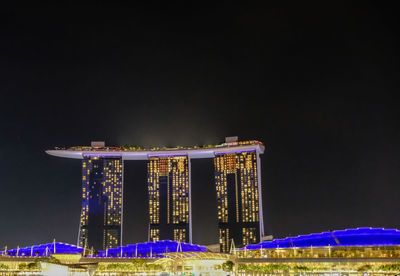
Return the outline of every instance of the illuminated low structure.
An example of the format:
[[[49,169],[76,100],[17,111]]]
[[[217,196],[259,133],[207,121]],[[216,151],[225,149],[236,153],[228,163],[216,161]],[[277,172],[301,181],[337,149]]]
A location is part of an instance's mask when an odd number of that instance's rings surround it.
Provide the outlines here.
[[[58,242],[49,243],[45,244],[35,245],[13,249],[0,251],[0,255],[18,257],[49,257],[55,254],[82,254],[83,248],[73,245],[66,243]]]
[[[373,247],[382,249],[391,248],[400,250],[400,231],[396,229],[372,228],[358,228],[354,229],[339,230],[292,237],[288,237],[283,239],[276,239],[272,241],[265,241],[261,243],[249,245],[237,251],[240,257],[253,252],[258,252],[263,253],[270,252],[268,257],[275,256],[278,251],[281,257],[295,257],[300,256],[317,258],[326,257],[355,257],[352,255],[346,255],[342,251],[348,252],[348,248],[357,248],[364,249]],[[368,257],[366,253],[358,257]],[[337,252],[342,252],[341,255]]]
[[[355,229],[339,230],[285,238],[268,241],[253,245],[249,245],[241,249],[235,250],[235,255],[236,271],[240,274],[245,275],[250,272],[275,273],[286,271],[292,273],[312,273],[322,273],[345,272],[351,275],[358,275],[357,273],[364,271],[375,272],[375,273],[392,271],[396,273],[400,272],[400,231],[396,229],[372,228],[357,228]]]
[[[165,257],[165,254],[172,252],[206,252],[207,248],[203,246],[181,242],[172,241],[168,240],[162,240],[164,241],[149,242],[133,244],[132,245],[120,246],[121,247],[100,251],[97,255],[97,257],[115,257],[136,258],[161,258]]]
[[[221,269],[221,264],[226,261],[229,255],[225,254],[207,252],[206,247],[194,244],[172,241],[159,241],[151,242],[139,243],[101,251],[95,254],[93,251],[69,244],[56,242],[13,249],[0,251],[0,276],[3,272],[7,275],[21,274],[20,273],[32,275],[75,275],[102,275],[123,275],[137,273],[141,275],[153,275],[165,272],[197,272],[202,273],[211,271],[211,275],[218,275],[223,272]]]
[[[216,253],[207,251],[205,247],[193,244],[171,241],[164,241],[140,243],[101,251],[97,254],[72,245],[60,243],[51,243],[37,246],[37,254],[28,254],[33,251],[32,246],[0,252],[0,273],[36,272],[41,275],[41,271],[37,263],[52,263],[56,261],[60,264],[68,267],[68,275],[79,275],[90,270],[97,275],[130,275],[136,273],[143,275],[160,275],[164,273],[198,275],[326,275],[361,275],[365,273],[377,275],[396,275],[400,273],[400,231],[396,229],[372,228],[358,228],[289,237],[247,246],[240,249],[232,249],[232,253]],[[55,245],[55,255],[50,247]],[[53,266],[61,271],[61,266]],[[66,255],[72,256],[67,259]]]

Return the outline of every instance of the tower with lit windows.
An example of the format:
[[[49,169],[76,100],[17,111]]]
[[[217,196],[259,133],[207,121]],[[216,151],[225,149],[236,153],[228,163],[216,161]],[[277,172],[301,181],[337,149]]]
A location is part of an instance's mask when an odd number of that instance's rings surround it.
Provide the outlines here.
[[[246,245],[260,242],[263,235],[263,225],[261,201],[261,186],[259,174],[260,167],[259,153],[255,150],[245,150],[247,151],[229,152],[216,152],[214,160],[216,190],[217,194],[218,227],[220,248],[221,252],[229,252],[233,242],[236,247],[241,247]]]
[[[120,156],[109,156],[105,157],[93,155],[84,155],[82,162],[82,205],[78,244],[82,247],[93,248],[96,250],[105,250],[108,248],[114,248],[121,245],[122,217],[123,179],[123,162]]]
[[[190,184],[190,160],[187,155],[176,156],[149,156],[147,181],[148,183],[150,227],[149,236],[149,241],[170,240],[186,242],[191,242],[191,237]]]
[[[59,148],[45,151],[51,155],[64,158],[82,159],[82,205],[78,244],[83,247],[104,250],[120,246],[122,237],[123,185],[123,162],[129,160],[147,160],[147,179],[149,202],[149,241],[172,240],[192,243],[191,202],[191,180],[190,173],[191,159],[206,158],[214,158],[214,170],[217,198],[219,239],[221,251],[225,252],[229,251],[233,241],[236,247],[243,246],[261,241],[264,234],[261,195],[260,154],[264,153],[264,145],[258,141],[239,141],[236,137],[226,137],[225,143],[217,145],[155,149],[143,149],[139,147],[127,146],[109,147],[103,142],[92,142],[90,146],[78,146],[67,148]]]

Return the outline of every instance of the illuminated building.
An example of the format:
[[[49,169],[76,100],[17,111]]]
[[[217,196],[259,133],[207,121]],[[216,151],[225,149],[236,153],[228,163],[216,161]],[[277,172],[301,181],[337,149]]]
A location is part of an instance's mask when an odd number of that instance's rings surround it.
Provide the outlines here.
[[[125,246],[119,246],[119,247],[107,250],[99,251],[97,255],[99,257],[114,257],[135,258],[164,258],[166,253],[181,252],[206,252],[207,248],[206,247],[194,244],[167,240],[163,240],[161,241],[147,242],[134,244],[130,244]]]
[[[397,275],[400,271],[400,231],[396,229],[372,228],[365,227],[316,233],[266,241],[256,244],[248,245],[244,248],[235,250],[235,256],[238,273],[244,273],[250,270],[254,273],[267,273],[272,271],[279,273],[310,275],[355,275]]]
[[[259,175],[260,164],[258,152],[255,150],[246,150],[248,151],[216,152],[214,160],[216,189],[217,195],[219,239],[220,247],[221,252],[229,252],[233,241],[235,246],[243,246],[260,242],[264,233],[263,230],[263,223],[261,199],[261,185]]]
[[[397,253],[396,257],[400,257],[400,231],[397,229],[373,228],[369,227],[360,227],[360,228],[337,230],[283,238],[249,245],[237,251],[237,256],[244,257],[245,255],[255,257],[251,252],[255,253],[257,251],[264,250],[264,252],[277,250],[280,251],[279,258],[291,258],[294,253],[298,257],[313,257],[317,258],[330,257],[350,257],[345,254],[349,255],[355,251],[349,251],[345,252],[347,247],[368,249],[370,247],[382,247],[379,249],[394,249],[390,247],[396,247]],[[367,254],[363,256],[371,255],[371,257],[377,257],[378,251]],[[356,254],[352,257],[361,257]],[[270,257],[275,254],[269,253]],[[258,257],[262,257],[260,254]],[[339,253],[342,249],[343,251]]]
[[[259,242],[263,233],[261,193],[260,160],[259,155],[264,152],[264,145],[257,141],[237,141],[237,137],[227,137],[225,143],[198,147],[155,148],[147,149],[132,146],[106,147],[103,142],[92,142],[92,146],[79,146],[67,148],[58,148],[46,151],[50,155],[66,158],[83,159],[83,202],[78,244],[81,246],[94,247],[99,250],[118,246],[121,240],[122,212],[122,162],[128,160],[148,160],[148,170],[147,181],[149,196],[149,240],[154,241],[167,239],[171,240],[188,242],[192,242],[191,215],[191,199],[190,160],[200,158],[215,158],[215,174],[218,203],[219,231],[219,238],[223,252],[228,252],[232,238],[237,246],[245,245]],[[97,168],[86,169],[96,163]]]
[[[123,167],[123,162],[120,156],[107,156],[91,155],[89,154],[84,156],[82,163],[82,204],[80,225],[78,243],[81,247],[93,248],[97,250],[103,250],[107,248],[113,248],[121,244],[122,219]]]
[[[185,155],[180,156],[149,156],[148,166],[147,164],[148,174],[149,214],[150,228],[149,241],[169,240],[191,242],[190,186],[190,181],[189,158]]]
[[[50,243],[35,245],[19,248],[10,249],[6,251],[0,251],[0,255],[20,257],[43,257],[50,256],[56,254],[80,254],[83,252],[83,248],[73,245],[67,243],[57,242],[54,241],[53,243]]]

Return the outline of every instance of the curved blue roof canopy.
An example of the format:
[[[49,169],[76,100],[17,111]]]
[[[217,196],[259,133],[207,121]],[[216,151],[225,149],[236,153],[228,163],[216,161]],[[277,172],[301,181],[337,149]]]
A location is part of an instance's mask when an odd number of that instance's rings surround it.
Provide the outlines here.
[[[26,247],[0,251],[0,254],[4,255],[13,256],[30,256],[45,257],[50,256],[53,254],[78,254],[82,253],[83,249],[74,245],[58,242],[51,243],[28,246]]]
[[[395,229],[373,228],[356,228],[354,229],[338,230],[329,232],[315,233],[307,235],[301,235],[294,237],[289,237],[282,239],[276,239],[272,241],[266,241],[256,244],[249,245],[239,250],[248,249],[270,249],[281,248],[304,247],[345,246],[393,246],[400,245],[400,230]]]
[[[167,240],[162,240],[164,241],[149,242],[133,244],[111,249],[100,251],[96,257],[115,257],[119,256],[126,257],[163,257],[165,253],[174,252],[203,252],[208,251],[206,247],[193,244],[186,243]]]

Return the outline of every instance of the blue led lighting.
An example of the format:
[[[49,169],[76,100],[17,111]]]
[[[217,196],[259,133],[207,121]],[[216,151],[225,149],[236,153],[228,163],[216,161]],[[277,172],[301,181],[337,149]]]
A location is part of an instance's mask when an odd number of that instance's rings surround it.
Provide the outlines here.
[[[294,237],[289,237],[282,239],[276,239],[272,241],[266,241],[256,244],[249,245],[239,250],[250,249],[272,249],[281,248],[304,247],[347,246],[395,246],[400,245],[400,230],[395,229],[373,228],[356,228],[354,229],[338,230],[330,232],[315,233],[307,235],[301,235]]]
[[[47,257],[53,254],[78,254],[82,253],[83,249],[74,245],[58,242],[49,243],[38,245],[34,245],[26,247],[0,251],[0,255],[16,256],[21,257],[31,257],[29,256],[38,257]]]
[[[193,244],[186,243],[167,240],[162,240],[164,241],[149,242],[133,244],[107,250],[99,251],[97,257],[158,257],[156,258],[164,257],[164,253],[177,252],[203,252],[208,251],[206,247]]]

